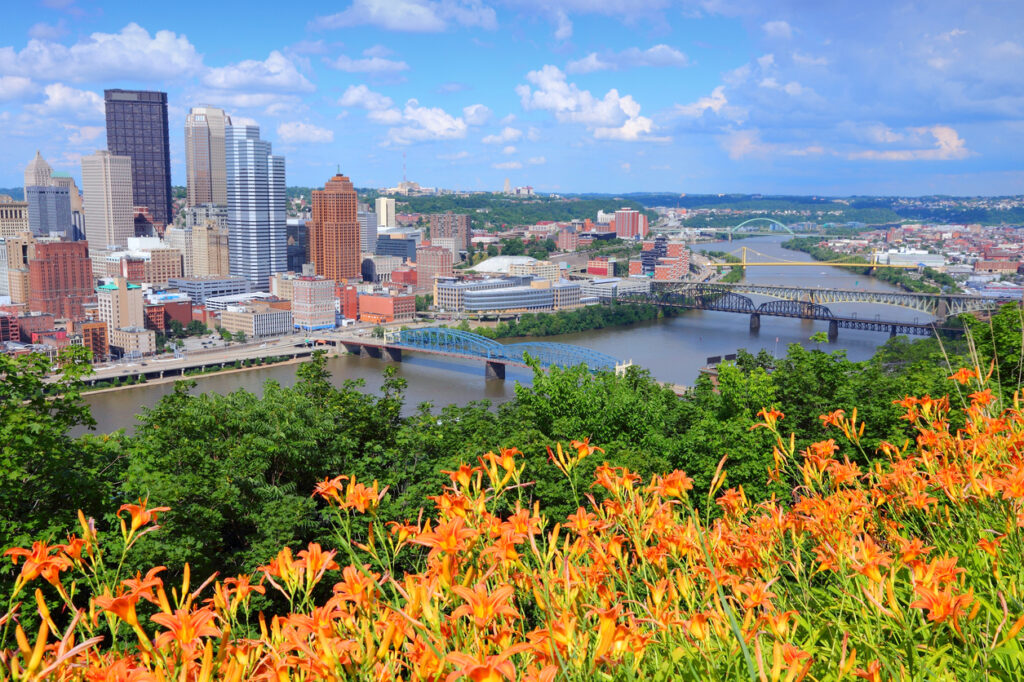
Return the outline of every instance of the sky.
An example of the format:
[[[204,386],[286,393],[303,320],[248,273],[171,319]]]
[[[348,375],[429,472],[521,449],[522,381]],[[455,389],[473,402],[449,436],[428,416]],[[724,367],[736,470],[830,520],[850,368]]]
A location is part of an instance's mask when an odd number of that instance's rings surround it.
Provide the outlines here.
[[[366,0],[223,3],[191,0],[148,2],[117,0],[26,0],[0,24],[0,188],[21,186],[24,167],[39,149],[55,170],[80,178],[80,156],[105,147],[104,88],[152,89],[168,92],[173,184],[185,184],[184,121],[191,105],[222,106],[238,122],[256,123],[286,161],[288,185],[320,186],[339,169],[361,187],[392,187],[405,177],[424,186],[471,190],[498,190],[506,180],[544,192],[727,192],[816,195],[1003,195],[1024,193],[1024,3],[1019,0],[448,0]]]

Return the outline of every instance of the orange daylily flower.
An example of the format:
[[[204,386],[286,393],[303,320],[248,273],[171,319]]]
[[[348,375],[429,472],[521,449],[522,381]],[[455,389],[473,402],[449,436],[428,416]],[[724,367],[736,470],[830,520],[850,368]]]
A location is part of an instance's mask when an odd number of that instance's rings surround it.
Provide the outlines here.
[[[452,592],[462,598],[466,603],[454,610],[451,615],[456,618],[463,616],[470,617],[477,628],[485,628],[492,624],[494,619],[502,616],[514,619],[521,617],[518,611],[507,603],[514,594],[516,589],[508,585],[503,585],[492,590],[484,583],[478,583],[472,590],[461,586],[455,586],[451,588]]]
[[[117,513],[119,519],[123,511],[128,511],[130,515],[131,521],[130,529],[128,535],[132,534],[143,526],[152,522],[156,522],[158,513],[170,511],[170,507],[161,507],[147,508],[148,499],[139,498],[139,504],[125,504],[120,507]]]

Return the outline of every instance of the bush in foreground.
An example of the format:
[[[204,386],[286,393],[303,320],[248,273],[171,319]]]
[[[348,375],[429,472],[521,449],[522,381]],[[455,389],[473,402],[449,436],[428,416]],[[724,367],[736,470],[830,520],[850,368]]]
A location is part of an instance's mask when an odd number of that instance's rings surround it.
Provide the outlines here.
[[[284,549],[254,576],[210,577],[196,588],[186,572],[180,587],[164,584],[161,566],[130,578],[120,575],[123,558],[169,509],[125,504],[118,542],[101,542],[93,521],[79,515],[80,533],[55,546],[42,543],[6,551],[21,571],[0,626],[0,662],[10,679],[112,680],[373,679],[457,680],[728,679],[767,680],[1018,679],[1024,676],[1022,530],[1024,526],[1024,421],[1019,402],[999,415],[975,371],[961,370],[952,378],[974,388],[962,415],[952,415],[948,399],[906,398],[898,403],[918,432],[915,443],[883,445],[869,470],[854,463],[865,427],[854,412],[821,415],[830,438],[799,452],[781,429],[782,413],[765,409],[761,424],[775,439],[773,480],[799,480],[792,505],[748,503],[742,488],[729,488],[725,459],[695,506],[691,479],[680,470],[644,481],[627,469],[601,466],[588,488],[576,476],[579,462],[600,452],[586,440],[550,453],[581,507],[566,519],[551,519],[521,504],[525,473],[516,449],[487,454],[448,473],[452,484],[434,497],[435,518],[384,522],[375,512],[386,491],[342,476],[320,482],[313,493],[331,504],[338,548]],[[279,615],[254,612],[253,601],[270,598]]]

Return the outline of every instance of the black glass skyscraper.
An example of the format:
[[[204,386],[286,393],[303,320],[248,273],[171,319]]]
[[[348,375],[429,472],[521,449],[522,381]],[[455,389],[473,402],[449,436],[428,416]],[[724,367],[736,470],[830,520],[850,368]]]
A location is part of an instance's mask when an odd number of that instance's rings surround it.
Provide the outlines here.
[[[147,207],[154,221],[168,225],[172,220],[172,204],[167,101],[167,94],[162,92],[121,90],[105,90],[105,100],[108,149],[112,154],[131,157],[134,204]]]

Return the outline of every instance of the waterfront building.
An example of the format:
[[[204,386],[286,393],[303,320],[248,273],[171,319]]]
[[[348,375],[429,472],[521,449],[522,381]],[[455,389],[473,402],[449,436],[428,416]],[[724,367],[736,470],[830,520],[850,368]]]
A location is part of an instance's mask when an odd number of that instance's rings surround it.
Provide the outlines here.
[[[74,331],[81,336],[83,345],[91,351],[93,356],[93,362],[98,362],[107,359],[109,352],[109,341],[108,328],[106,322],[95,320],[81,320],[74,323]]]
[[[375,204],[375,210],[378,221],[378,227],[384,228],[395,227],[397,226],[396,218],[395,199],[386,197],[377,197]]]
[[[168,288],[176,289],[185,294],[197,305],[205,305],[207,298],[229,295],[246,294],[250,292],[250,283],[246,278],[239,276],[220,276],[208,275],[188,278],[172,278],[168,280]]]
[[[464,311],[477,313],[494,312],[534,312],[550,310],[554,307],[554,296],[550,286],[527,286],[513,286],[494,289],[487,289],[467,290],[464,295]]]
[[[415,295],[392,295],[380,293],[362,294],[358,296],[358,314],[361,321],[373,324],[385,324],[415,319]]]
[[[360,224],[360,253],[372,253],[376,244],[378,224],[377,213],[370,211],[357,211],[357,218]]]
[[[580,306],[582,298],[582,287],[580,283],[566,280],[560,280],[551,285],[553,297],[553,310],[559,310],[572,309]]]
[[[260,139],[260,127],[253,125],[240,126],[228,126],[226,130],[226,161],[230,260],[231,274],[245,277],[255,289],[265,288],[272,273],[287,271],[286,195],[285,190],[285,157],[272,155],[271,143]]]
[[[291,308],[294,327],[307,331],[326,329],[334,329],[336,320],[335,291],[335,284],[333,280],[320,277],[303,276],[292,281],[292,287]]]
[[[145,206],[155,222],[164,227],[173,221],[170,161],[167,94],[163,92],[112,89],[104,91],[108,151],[113,155],[130,157],[131,161],[131,183],[134,206]]]
[[[35,186],[48,186],[51,184],[52,168],[41,155],[38,149],[35,157],[28,163],[24,172],[24,188]]]
[[[86,242],[40,242],[35,245],[33,257],[28,261],[29,287],[29,311],[52,313],[55,317],[76,320],[85,318],[84,307],[96,302],[92,266]]]
[[[36,236],[48,235],[52,233],[62,235],[72,236],[72,222],[70,192],[67,187],[55,186],[27,186],[25,190],[25,200],[28,206],[29,229]]]
[[[81,161],[84,194],[85,230],[91,257],[99,261],[108,247],[118,245],[123,246],[135,233],[131,157],[114,155],[103,149],[91,155],[83,156]],[[94,261],[94,271],[97,265]]]
[[[247,338],[256,339],[264,337],[285,335],[293,332],[292,312],[273,307],[265,303],[254,302],[247,305],[231,305],[221,313],[221,328],[232,333],[242,332]]]
[[[186,119],[185,128],[186,171],[187,177],[187,206],[195,206],[203,204],[227,205],[227,185],[225,159],[225,138],[226,128],[231,125],[231,118],[220,108],[202,106],[192,108]]]
[[[102,321],[106,322],[110,331],[123,328],[143,328],[145,321],[143,311],[143,293],[140,286],[128,282],[124,277],[116,277],[97,287],[98,318]]]
[[[138,358],[153,355],[156,351],[156,333],[152,330],[141,327],[108,328],[110,354],[115,357]]]
[[[10,195],[0,195],[0,239],[4,239],[17,236],[18,234],[30,231],[28,204],[24,201],[15,201]]]
[[[430,224],[430,237],[432,241],[438,237],[455,238],[459,250],[469,249],[471,236],[470,217],[464,214],[456,214],[449,211],[442,214],[433,214],[429,216]]]
[[[434,281],[437,277],[447,277],[453,275],[453,260],[451,250],[439,246],[421,246],[415,251],[416,267],[416,284],[419,289],[432,289]]]
[[[633,293],[651,293],[651,280],[647,277],[635,277],[625,278],[609,277],[581,281],[581,294],[583,298],[592,298],[604,300],[610,300],[620,294]]]
[[[324,189],[312,191],[312,219],[309,229],[310,255],[316,274],[337,282],[360,278],[361,235],[357,212],[357,196],[349,177],[337,173],[327,182]]]

